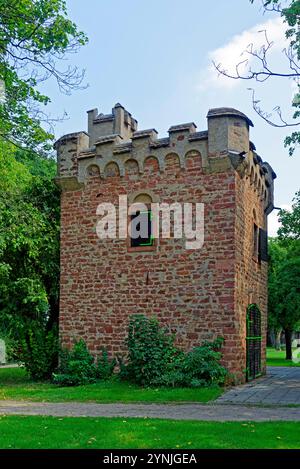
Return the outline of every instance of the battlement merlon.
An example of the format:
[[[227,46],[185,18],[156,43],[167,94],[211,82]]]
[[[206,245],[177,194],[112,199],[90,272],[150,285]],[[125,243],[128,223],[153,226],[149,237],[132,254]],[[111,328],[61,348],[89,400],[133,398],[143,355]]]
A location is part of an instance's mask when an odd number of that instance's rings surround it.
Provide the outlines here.
[[[193,122],[171,126],[168,131],[169,137],[159,138],[156,129],[137,130],[137,122],[123,106],[116,104],[112,110],[112,114],[98,114],[97,108],[88,112],[88,133],[83,131],[66,135],[60,138],[55,144],[58,157],[58,175],[57,182],[67,190],[73,190],[84,185],[87,181],[88,169],[91,165],[97,167],[101,177],[105,177],[105,167],[112,162],[117,164],[121,178],[125,173],[125,162],[131,158],[137,161],[140,173],[142,174],[145,160],[150,156],[155,157],[158,161],[160,171],[164,171],[165,161],[166,156],[171,153],[176,153],[179,158],[181,167],[185,168],[185,155],[192,150],[201,153],[203,171],[208,172],[220,172],[232,169],[238,171],[241,176],[246,175],[250,178],[258,192],[263,196],[264,191],[268,191],[268,197],[264,197],[269,211],[273,209],[273,180],[276,176],[269,164],[262,161],[255,151],[255,146],[249,139],[249,127],[254,125],[244,113],[232,108],[220,108],[210,109],[207,115],[208,125],[208,130],[197,131],[196,126]]]
[[[231,150],[235,151],[248,153],[250,148],[249,133],[249,126],[253,127],[252,121],[244,114],[236,109],[223,107],[225,108],[218,108],[210,109],[207,115],[208,125],[208,145],[210,157],[219,156],[226,153]]]
[[[98,114],[98,109],[94,109],[87,111],[88,115],[88,133],[90,137],[90,141],[89,146],[92,147],[99,138],[109,135],[117,134],[125,141],[130,140],[133,134],[137,129],[137,120],[132,117],[132,116],[121,104],[117,103],[112,110],[111,114],[104,115],[103,113]]]

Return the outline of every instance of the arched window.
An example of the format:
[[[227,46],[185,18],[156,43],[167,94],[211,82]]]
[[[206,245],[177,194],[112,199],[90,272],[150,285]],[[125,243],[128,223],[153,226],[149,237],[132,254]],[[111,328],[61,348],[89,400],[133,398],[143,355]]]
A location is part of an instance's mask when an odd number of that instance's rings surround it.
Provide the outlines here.
[[[152,199],[148,194],[141,193],[134,198],[133,203],[129,208],[129,237],[130,245],[129,243],[130,250],[147,251],[154,249],[153,223],[151,207]]]
[[[247,363],[246,369],[247,371],[247,382],[258,377],[261,375],[261,313],[259,307],[255,304],[250,304],[247,309],[246,324],[246,341],[247,347],[246,351]]]

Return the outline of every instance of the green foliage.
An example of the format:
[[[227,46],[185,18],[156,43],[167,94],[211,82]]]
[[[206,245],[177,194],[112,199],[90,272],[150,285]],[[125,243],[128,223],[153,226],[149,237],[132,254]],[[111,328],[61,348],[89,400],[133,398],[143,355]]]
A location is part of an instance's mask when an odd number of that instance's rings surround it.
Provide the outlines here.
[[[268,308],[269,312],[268,325],[275,329],[287,329],[292,330],[296,328],[300,322],[300,217],[300,190],[295,196],[291,211],[284,210],[280,210],[279,215],[279,219],[281,226],[278,231],[278,239],[271,239],[269,242],[269,266],[268,275],[269,303]]]
[[[49,379],[57,366],[58,360],[58,334],[56,326],[48,332],[44,329],[42,324],[37,323],[29,328],[25,331],[23,339],[20,340],[18,355],[19,360],[23,363],[27,372],[33,380],[42,380]]]
[[[160,326],[157,318],[148,318],[142,315],[133,315],[130,320],[129,324],[128,335],[126,342],[128,349],[128,363],[126,367],[123,371],[122,377],[128,378],[137,384],[144,385],[150,385],[156,382],[159,378],[166,370],[173,361],[175,361],[180,353],[174,346],[174,337],[164,328]]]
[[[157,318],[148,318],[142,315],[134,315],[130,318],[128,337],[126,341],[128,348],[128,352],[127,367],[121,362],[121,377],[128,379],[137,384],[147,386],[151,385],[160,386],[179,386],[196,387],[223,383],[228,372],[220,364],[221,355],[220,350],[223,340],[219,339],[212,343],[206,342],[201,346],[196,347],[189,352],[185,353],[174,346],[174,336],[169,334],[167,329],[159,325]]]
[[[62,386],[73,386],[91,383],[95,383],[97,375],[96,368],[93,357],[90,353],[84,341],[80,340],[74,344],[72,351],[63,350],[60,365],[58,373],[53,373],[53,382]]]
[[[98,379],[106,381],[107,380],[112,376],[117,363],[117,360],[114,358],[110,359],[107,350],[103,347],[101,356],[98,358],[97,363],[96,374]]]
[[[284,139],[284,147],[288,147],[289,155],[293,156],[294,153],[296,148],[300,146],[300,131],[294,131],[288,136]],[[299,117],[300,115],[300,111],[296,113],[294,113],[294,118]],[[300,101],[300,88],[297,96],[299,97],[296,99]],[[298,107],[300,106],[295,102],[295,105],[293,102],[293,106]]]
[[[46,180],[50,180],[56,176],[57,166],[55,158],[46,157],[42,155],[37,155],[36,153],[28,151],[24,151],[19,149],[15,149],[14,154],[14,158],[17,162],[21,163],[23,168],[26,167],[28,172],[33,176],[40,177]]]
[[[97,363],[95,361],[93,357],[90,353],[84,341],[80,340],[74,344],[72,351],[63,350],[60,355],[60,365],[57,373],[53,373],[53,382],[61,386],[74,386],[94,383],[99,380],[105,381],[112,376],[116,363],[116,359],[110,359],[106,350],[102,348],[102,353]]]
[[[182,372],[184,377],[184,385],[188,386],[197,387],[205,385],[224,384],[225,379],[227,376],[227,370],[220,364],[221,356],[220,350],[224,342],[222,338],[218,338],[213,342],[206,342],[201,346],[193,348],[190,352],[186,353],[182,368]]]
[[[77,68],[68,66],[65,70],[58,68],[68,53],[75,51],[87,42],[86,37],[67,16],[65,0],[0,0],[0,80],[4,83],[5,96],[0,102],[0,137],[17,145],[29,148],[50,150],[49,139],[53,138],[50,132],[45,130],[42,125],[47,118],[42,108],[48,104],[50,99],[38,91],[38,84],[52,77],[56,80],[61,90],[67,92],[79,86],[82,79],[82,73],[78,72]]]
[[[14,194],[21,192],[24,187],[30,182],[31,178],[30,174],[27,168],[23,163],[17,162],[15,156],[16,152],[13,146],[6,143],[0,139],[0,189],[1,201],[4,197],[7,198]]]
[[[269,242],[269,253],[270,257],[268,286],[269,292],[268,315],[268,325],[275,330],[279,330],[284,329],[286,334],[290,335],[292,331],[300,327],[300,239],[274,239]],[[291,350],[290,345],[286,349],[288,359],[291,354]]]
[[[279,213],[279,219],[281,226],[278,231],[279,238],[283,240],[296,239],[300,240],[300,190],[295,195],[293,201],[292,210],[290,211],[282,209]]]
[[[59,70],[59,63],[64,63],[68,53],[76,50],[87,42],[86,37],[67,16],[65,0],[0,0],[0,203],[0,331],[12,340],[20,341],[24,336],[24,331],[31,329],[36,321],[49,329],[58,319],[59,245],[59,190],[52,181],[56,171],[56,162],[52,159],[40,156],[35,152],[39,150],[48,150],[52,135],[41,126],[47,118],[42,108],[49,102],[49,98],[38,91],[39,83],[51,77],[55,79],[62,90],[66,92],[79,86],[83,75],[77,69],[68,65],[66,70]]]
[[[276,238],[274,239],[270,239],[268,245],[269,258],[268,271],[268,327],[276,332],[280,332],[282,330],[282,326],[278,320],[276,310],[277,312],[278,297],[277,299],[278,270],[285,259],[287,254],[287,250],[285,246]]]
[[[300,321],[300,257],[295,258],[291,257],[290,251],[288,251],[287,256],[282,265],[278,268],[276,281],[277,285],[277,291],[276,295],[277,299],[277,305],[276,310],[278,320],[284,329],[288,329],[293,330]]]
[[[222,356],[219,350],[223,343],[223,339],[219,338],[212,342],[206,342],[201,346],[196,347],[181,356],[180,358],[168,372],[163,374],[157,381],[156,384],[167,386],[172,386],[199,387],[224,384],[224,382],[228,374],[227,370],[219,363]]]
[[[55,173],[54,168],[55,164],[52,160],[40,158],[21,151],[16,152],[13,146],[0,140],[0,331],[17,339],[23,337],[23,329],[38,318],[44,325],[47,321],[50,325],[57,322],[58,312],[59,251],[59,191],[51,179]],[[30,166],[26,166],[30,159]]]

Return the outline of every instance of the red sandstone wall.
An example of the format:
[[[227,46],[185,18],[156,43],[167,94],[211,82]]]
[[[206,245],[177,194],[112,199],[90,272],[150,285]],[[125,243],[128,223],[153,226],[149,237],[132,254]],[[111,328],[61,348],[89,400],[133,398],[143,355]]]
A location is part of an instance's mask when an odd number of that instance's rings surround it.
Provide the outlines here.
[[[237,202],[236,211],[236,264],[235,287],[235,308],[237,321],[238,333],[240,341],[232,357],[237,368],[245,368],[246,358],[246,314],[247,306],[252,303],[256,303],[260,308],[262,315],[262,364],[263,370],[265,373],[265,354],[266,340],[267,318],[267,262],[260,263],[253,259],[253,234],[254,210],[256,214],[256,224],[265,230],[267,221],[264,212],[261,196],[251,181],[249,176],[245,176],[242,180],[236,173],[236,187],[237,191],[236,198]]]
[[[104,345],[113,353],[124,352],[124,341],[128,316],[134,313],[156,315],[177,334],[178,344],[187,349],[198,344],[203,340],[221,336],[225,337],[224,361],[231,371],[239,374],[239,379],[245,367],[244,345],[245,341],[245,313],[248,301],[245,283],[241,280],[244,272],[255,289],[259,284],[249,266],[252,265],[246,250],[251,250],[247,228],[247,240],[243,241],[246,206],[255,202],[247,202],[242,182],[237,178],[238,195],[245,203],[239,203],[237,214],[235,203],[235,174],[234,169],[219,173],[203,174],[200,155],[195,153],[187,158],[187,166],[185,170],[180,169],[177,156],[168,157],[165,173],[159,173],[156,160],[149,157],[142,175],[132,166],[125,177],[113,176],[103,179],[92,175],[83,191],[62,192],[60,331],[63,345],[68,347],[76,339],[83,338],[92,352],[96,355]],[[118,203],[118,194],[128,194],[149,189],[158,196],[160,202],[203,202],[205,206],[205,241],[202,250],[185,250],[184,240],[160,240],[156,251],[148,253],[128,253],[126,240],[99,240],[96,235],[96,207],[101,202]],[[235,280],[242,293],[242,301],[234,291]],[[238,267],[234,268],[237,255]],[[254,265],[254,272],[260,268]]]

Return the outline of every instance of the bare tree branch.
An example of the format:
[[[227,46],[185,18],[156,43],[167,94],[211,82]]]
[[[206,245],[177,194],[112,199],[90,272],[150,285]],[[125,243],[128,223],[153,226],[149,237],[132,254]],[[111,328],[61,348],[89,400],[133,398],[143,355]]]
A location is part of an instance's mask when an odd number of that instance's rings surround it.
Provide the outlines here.
[[[255,90],[251,88],[247,88],[252,92],[252,102],[253,108],[258,115],[270,125],[274,127],[280,128],[285,127],[291,127],[298,126],[300,125],[300,121],[298,122],[288,122],[283,118],[281,109],[278,105],[272,110],[275,111],[278,116],[281,123],[275,123],[272,119],[271,121],[272,113],[268,113],[265,111],[259,106],[260,100],[257,100],[255,96]]]
[[[298,83],[300,80],[300,66],[298,62],[297,57],[291,46],[282,50],[287,61],[289,71],[280,72],[271,68],[269,64],[269,54],[274,44],[269,38],[266,30],[259,31],[264,34],[264,45],[259,49],[255,49],[252,43],[248,45],[246,49],[242,54],[249,56],[235,65],[235,73],[231,73],[223,67],[221,63],[217,64],[213,60],[213,65],[220,75],[236,80],[253,80],[260,83],[265,82],[271,78],[281,78],[294,79]],[[279,119],[279,124],[272,119],[272,113],[268,113],[259,106],[260,100],[256,99],[255,90],[251,88],[252,93],[252,102],[253,108],[258,115],[270,125],[276,127],[295,127],[300,125],[300,122],[289,122],[283,118],[281,108],[277,105],[273,110]],[[272,9],[276,7],[275,11],[280,11],[280,5],[273,5]],[[257,69],[254,65],[258,65]]]

